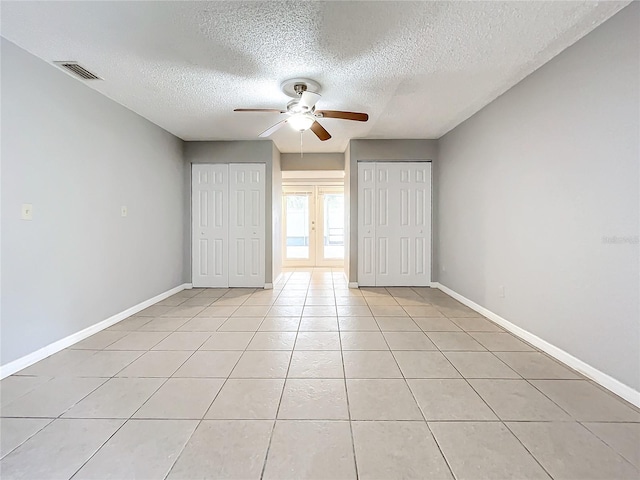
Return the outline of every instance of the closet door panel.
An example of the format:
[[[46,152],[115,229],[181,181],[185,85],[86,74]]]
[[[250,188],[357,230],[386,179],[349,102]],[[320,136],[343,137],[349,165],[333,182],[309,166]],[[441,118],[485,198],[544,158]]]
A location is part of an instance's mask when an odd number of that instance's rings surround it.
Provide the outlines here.
[[[228,287],[228,281],[228,165],[193,164],[192,169],[192,281],[194,287]]]
[[[376,195],[376,164],[362,162],[358,164],[358,284],[361,286],[374,286],[376,282],[377,259],[376,252],[378,249],[376,243],[376,226],[377,212],[376,203],[378,199]]]
[[[378,200],[376,206],[378,213],[375,226],[377,251],[376,250],[377,266],[375,285],[380,286],[393,286],[397,284],[400,270],[401,255],[400,246],[401,248],[400,229],[401,221],[399,184],[400,174],[399,165],[395,163],[376,163],[376,196]]]
[[[229,277],[229,287],[256,287],[263,288],[265,283],[265,190],[266,184],[264,164],[229,164],[229,175],[230,200],[229,255],[230,260]]]

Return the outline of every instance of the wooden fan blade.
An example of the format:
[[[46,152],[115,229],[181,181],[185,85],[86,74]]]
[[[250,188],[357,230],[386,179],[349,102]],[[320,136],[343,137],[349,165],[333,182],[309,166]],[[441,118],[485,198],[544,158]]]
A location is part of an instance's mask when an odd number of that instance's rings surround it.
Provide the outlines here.
[[[287,119],[286,119],[277,123],[266,130],[259,135],[259,137],[267,137],[274,133],[275,132],[287,123]]]
[[[316,121],[315,121],[310,128],[316,135],[321,141],[325,141],[331,138],[331,136],[328,132],[321,124]]]
[[[349,112],[344,111],[324,110],[320,110],[315,112],[320,114],[324,117],[329,118],[333,118],[351,120],[365,122],[367,121],[369,117],[367,113]]]
[[[285,113],[287,112],[276,109],[249,109],[237,108],[239,109],[234,109],[235,112],[262,112],[281,113]]]

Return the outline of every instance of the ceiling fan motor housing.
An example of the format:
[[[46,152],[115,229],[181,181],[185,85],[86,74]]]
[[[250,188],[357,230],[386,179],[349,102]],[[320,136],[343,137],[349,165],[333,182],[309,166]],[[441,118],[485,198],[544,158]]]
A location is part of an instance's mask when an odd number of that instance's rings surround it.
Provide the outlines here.
[[[308,113],[312,113],[315,109],[315,105],[310,109],[305,105],[300,104],[300,99],[295,99],[288,102],[287,107],[287,112],[293,114]]]

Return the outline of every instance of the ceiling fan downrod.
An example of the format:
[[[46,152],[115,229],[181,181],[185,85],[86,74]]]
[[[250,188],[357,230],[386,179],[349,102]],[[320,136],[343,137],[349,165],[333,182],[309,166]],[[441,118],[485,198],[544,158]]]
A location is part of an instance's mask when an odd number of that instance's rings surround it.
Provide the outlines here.
[[[294,90],[297,95],[300,96],[307,90],[307,88],[306,84],[300,83],[294,85]]]

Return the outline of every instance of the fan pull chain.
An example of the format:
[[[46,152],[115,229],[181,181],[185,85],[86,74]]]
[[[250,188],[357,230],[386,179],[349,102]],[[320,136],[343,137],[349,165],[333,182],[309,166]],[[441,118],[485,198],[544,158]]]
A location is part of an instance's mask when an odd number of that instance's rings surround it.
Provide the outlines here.
[[[303,133],[301,130],[300,135],[300,146],[301,158],[303,158]]]

